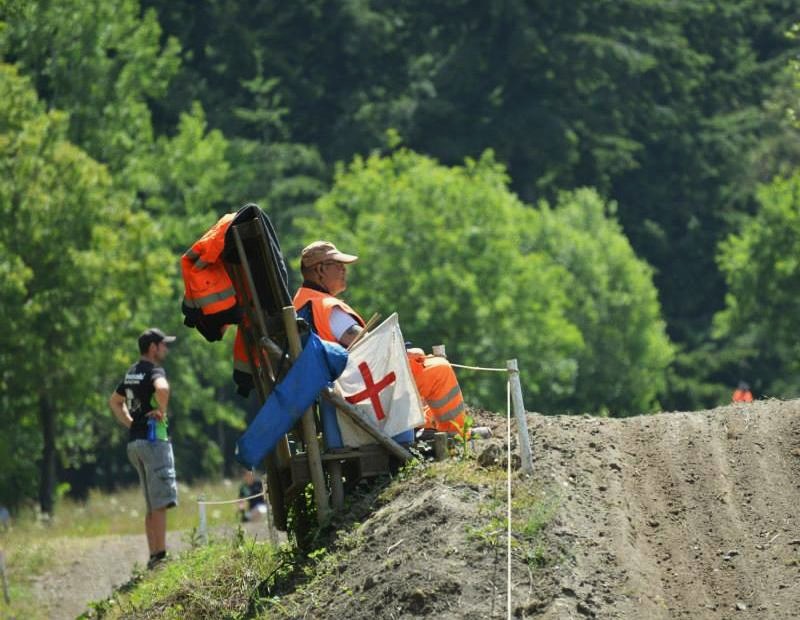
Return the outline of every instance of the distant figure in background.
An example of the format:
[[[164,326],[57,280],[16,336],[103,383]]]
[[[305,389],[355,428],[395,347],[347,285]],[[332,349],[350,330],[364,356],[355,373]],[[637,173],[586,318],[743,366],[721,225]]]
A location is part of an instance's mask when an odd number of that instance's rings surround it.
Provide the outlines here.
[[[8,510],[5,506],[0,505],[0,531],[6,531],[10,526],[11,518],[10,514]]]
[[[732,402],[736,403],[741,402],[748,403],[753,401],[753,396],[749,386],[746,382],[740,381],[737,388],[733,393],[732,398]]]
[[[167,509],[177,505],[177,490],[173,452],[168,434],[167,411],[170,390],[165,371],[161,366],[169,351],[168,345],[175,341],[175,336],[168,336],[158,328],[150,328],[142,333],[138,340],[140,359],[130,367],[109,400],[109,405],[118,422],[130,431],[127,447],[128,458],[138,474],[146,501],[145,527],[150,556],[147,569],[153,568],[166,558]]]
[[[263,495],[263,486],[261,480],[256,476],[254,471],[249,469],[244,469],[243,474],[243,480],[239,490],[239,498],[243,498],[238,502],[238,506],[241,522],[255,522],[260,521],[266,516],[267,508]],[[260,494],[256,497],[251,497],[258,494]]]

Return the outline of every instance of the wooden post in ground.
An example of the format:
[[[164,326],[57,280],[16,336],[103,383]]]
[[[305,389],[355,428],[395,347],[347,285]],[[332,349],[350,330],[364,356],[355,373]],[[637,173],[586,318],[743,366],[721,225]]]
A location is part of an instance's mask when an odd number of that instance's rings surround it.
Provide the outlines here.
[[[328,499],[328,495],[316,431],[316,426],[312,409],[308,409],[301,419],[303,438],[306,448],[311,479],[314,490],[314,495],[317,512],[317,524],[323,524],[328,520],[331,511]],[[293,362],[298,358],[302,350],[300,338],[298,333],[296,312],[293,306],[285,306],[283,310],[284,325],[288,340],[290,357]]]
[[[330,477],[332,502],[334,510],[342,510],[344,507],[344,487],[342,475],[342,466],[341,461],[334,460],[328,463],[328,469]]]
[[[522,465],[522,469],[525,474],[533,474],[532,454],[526,416],[523,400],[517,359],[507,360],[507,367],[511,390],[512,404],[517,422]]]
[[[272,509],[268,491],[268,478],[267,474],[263,474],[261,479],[262,485],[262,497],[268,511],[266,515],[265,522],[268,530],[269,542],[276,546],[278,545],[278,539],[272,513]]]
[[[448,455],[447,445],[448,441],[448,434],[445,432],[436,432],[434,435],[434,455],[436,461],[445,461]]]
[[[240,260],[239,266],[229,265],[226,268],[234,285],[239,301],[243,306],[252,328],[260,330],[261,337],[268,339],[269,335],[266,325],[265,314],[260,301],[242,237],[238,225],[232,227],[233,234]],[[285,505],[284,490],[279,470],[289,468],[291,457],[287,438],[285,434],[278,442],[276,449],[263,460],[269,483],[269,501],[274,525],[284,531],[287,527],[287,509]],[[245,348],[256,391],[262,406],[274,386],[275,378],[268,352],[264,350],[261,342],[256,342],[249,329],[243,329],[242,334],[247,344]],[[278,290],[273,270],[267,269],[273,290]]]

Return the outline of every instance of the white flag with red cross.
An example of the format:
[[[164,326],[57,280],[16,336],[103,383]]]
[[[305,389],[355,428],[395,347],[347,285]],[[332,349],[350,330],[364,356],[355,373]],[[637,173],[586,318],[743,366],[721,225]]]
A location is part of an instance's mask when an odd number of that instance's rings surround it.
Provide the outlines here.
[[[410,429],[421,426],[424,422],[423,406],[409,366],[403,337],[399,325],[398,315],[394,313],[357,343],[350,352],[346,368],[336,383],[336,387],[346,400],[354,406],[362,418],[386,436],[392,437]],[[375,440],[349,420],[345,414],[339,413],[338,418],[343,444],[349,447],[375,443]]]

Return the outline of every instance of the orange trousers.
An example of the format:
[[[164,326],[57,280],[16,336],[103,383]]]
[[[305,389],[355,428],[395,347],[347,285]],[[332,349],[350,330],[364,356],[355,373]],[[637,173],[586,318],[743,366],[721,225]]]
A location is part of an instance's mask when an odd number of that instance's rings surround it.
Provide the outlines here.
[[[425,428],[451,433],[462,433],[465,421],[465,405],[460,387],[452,367],[445,358],[432,356],[428,357],[410,354],[409,360],[413,375],[420,394],[424,401],[425,407]]]

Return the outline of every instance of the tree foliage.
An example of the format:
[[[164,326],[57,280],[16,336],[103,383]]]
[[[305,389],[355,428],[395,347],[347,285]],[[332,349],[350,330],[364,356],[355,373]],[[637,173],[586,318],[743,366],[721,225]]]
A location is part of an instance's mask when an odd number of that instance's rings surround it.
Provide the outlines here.
[[[765,359],[773,361],[770,375],[756,377],[767,394],[798,394],[800,384],[795,377],[800,369],[800,351],[796,336],[798,327],[797,318],[800,307],[800,195],[800,171],[788,178],[779,178],[761,188],[758,195],[760,208],[738,233],[730,236],[720,247],[719,262],[727,283],[726,308],[716,316],[716,336],[748,345],[741,362],[749,364],[752,372],[760,370]]]
[[[742,373],[771,394],[793,394],[794,349],[765,335],[770,316],[786,336],[792,332],[779,303],[792,303],[762,279],[793,285],[786,256],[756,247],[772,233],[791,251],[791,185],[800,157],[796,117],[797,73],[786,67],[798,50],[796,0],[659,3],[650,0],[480,3],[461,0],[380,2],[187,0],[8,0],[0,3],[2,207],[10,226],[0,234],[0,314],[10,327],[0,337],[0,417],[14,429],[0,435],[0,462],[19,474],[0,483],[2,497],[28,491],[53,460],[67,478],[85,461],[81,479],[111,483],[134,478],[123,455],[124,433],[112,422],[103,401],[135,354],[135,336],[153,323],[180,335],[167,367],[173,386],[173,427],[181,477],[213,472],[232,462],[229,442],[243,425],[243,405],[231,393],[229,340],[211,345],[181,326],[178,256],[223,213],[255,201],[268,211],[290,256],[320,230],[366,256],[353,272],[353,301],[365,312],[398,310],[410,338],[426,346],[444,339],[454,357],[474,363],[520,358],[531,408],[550,411],[604,411],[619,415],[666,407],[688,409],[719,404]],[[488,403],[497,390],[493,379],[461,375],[478,402]],[[776,305],[760,314],[740,274],[774,297]],[[660,306],[677,351],[665,387],[663,368],[673,354],[659,318]],[[32,380],[27,370],[47,367],[54,375]],[[734,233],[720,253],[723,278],[715,260],[717,243]],[[43,455],[33,463],[22,458],[20,445]],[[83,364],[95,372],[72,379],[72,366]],[[711,339],[710,319],[728,301]],[[84,319],[95,330],[78,337]],[[382,158],[401,142],[409,148]],[[43,325],[55,311],[58,323]]]
[[[636,256],[614,215],[616,207],[614,203],[605,204],[594,190],[583,189],[560,195],[553,209],[545,203],[539,205],[541,224],[534,245],[569,272],[558,284],[569,293],[568,319],[581,331],[585,345],[578,358],[578,370],[573,394],[560,406],[575,411],[597,408],[610,411],[612,415],[631,414],[655,410],[666,386],[665,370],[673,358],[673,351],[666,335],[651,268]]]
[[[108,165],[115,174],[114,182],[129,188],[138,188],[149,167],[143,160],[154,139],[148,100],[163,98],[170,80],[179,68],[177,40],[168,37],[162,45],[162,32],[153,10],[140,15],[139,0],[108,1],[104,0],[80,0],[16,2],[12,1],[17,10],[8,10],[7,26],[0,37],[0,51],[5,59],[18,65],[20,70],[31,77],[37,93],[49,106],[70,112],[68,137],[97,160]]]
[[[175,82],[175,103],[192,97],[203,101],[212,123],[231,135],[247,137],[255,118],[276,135],[317,147],[328,164],[383,149],[385,131],[396,129],[409,147],[451,166],[491,148],[509,172],[512,189],[526,201],[555,200],[560,191],[592,186],[617,204],[617,217],[637,254],[652,264],[669,334],[689,352],[708,347],[711,318],[723,305],[724,283],[714,260],[715,246],[755,208],[755,187],[798,161],[798,131],[784,122],[785,102],[796,96],[783,66],[797,54],[799,40],[786,35],[798,17],[795,0],[666,3],[647,0],[483,3],[447,0],[433,4],[410,0],[371,3],[303,2],[206,2],[200,10],[193,3],[147,0],[158,12],[164,28],[182,41],[184,70]],[[687,356],[667,396],[668,404],[702,405],[693,395],[717,390],[702,360]],[[230,109],[250,108],[257,99],[260,114],[230,115]]]
[[[119,268],[131,263],[130,242],[136,226],[143,229],[148,222],[127,217],[111,205],[126,198],[113,190],[108,171],[67,140],[68,118],[59,111],[45,112],[26,80],[10,65],[0,65],[0,168],[0,217],[5,222],[0,237],[9,277],[2,291],[7,334],[0,373],[9,391],[5,398],[23,432],[39,427],[41,440],[20,444],[26,451],[43,445],[43,507],[51,508],[56,449],[67,458],[70,452],[91,446],[94,435],[86,430],[93,422],[86,412],[98,410],[98,391],[109,366],[111,345],[128,314],[109,306],[108,301],[121,297]]]

